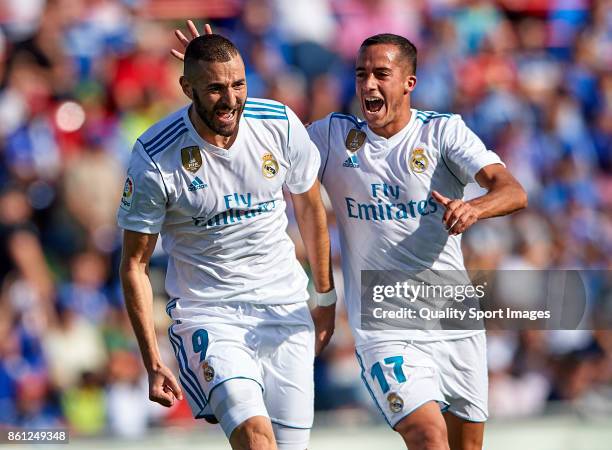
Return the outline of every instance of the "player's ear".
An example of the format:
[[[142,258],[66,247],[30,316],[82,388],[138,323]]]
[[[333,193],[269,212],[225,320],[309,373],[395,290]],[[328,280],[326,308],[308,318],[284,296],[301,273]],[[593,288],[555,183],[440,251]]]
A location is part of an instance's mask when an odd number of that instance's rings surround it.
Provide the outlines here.
[[[181,76],[179,80],[183,92],[189,99],[193,100],[193,90],[191,85],[185,76]]]
[[[411,92],[415,89],[417,81],[417,79],[415,75],[411,75],[407,77],[406,78],[404,84],[404,94],[407,94]]]

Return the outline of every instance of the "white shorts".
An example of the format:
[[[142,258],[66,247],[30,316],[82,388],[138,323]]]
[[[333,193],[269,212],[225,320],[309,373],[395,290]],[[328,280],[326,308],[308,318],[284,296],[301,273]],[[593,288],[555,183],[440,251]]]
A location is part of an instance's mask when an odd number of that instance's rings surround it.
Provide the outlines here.
[[[169,337],[177,358],[179,369],[179,377],[195,418],[204,418],[214,415],[209,401],[215,394],[216,388],[231,379],[250,379],[261,388],[265,409],[244,407],[231,408],[225,418],[218,418],[228,438],[234,428],[249,417],[257,415],[267,415],[275,425],[301,429],[310,429],[313,421],[314,395],[313,365],[314,355],[314,328],[307,302],[278,305],[258,305],[242,302],[236,302],[206,306],[194,305],[182,300],[172,300],[166,309],[175,322],[169,329]],[[233,410],[242,416],[232,418]]]
[[[356,352],[357,358],[362,370],[362,378],[376,405],[390,426],[394,427],[402,419],[422,405],[430,401],[439,401],[443,412],[450,412],[462,419],[475,422],[485,422],[488,416],[488,378],[486,358],[486,337],[484,332],[470,337],[453,340],[445,340],[429,342],[403,341],[379,342],[375,344],[358,347]]]

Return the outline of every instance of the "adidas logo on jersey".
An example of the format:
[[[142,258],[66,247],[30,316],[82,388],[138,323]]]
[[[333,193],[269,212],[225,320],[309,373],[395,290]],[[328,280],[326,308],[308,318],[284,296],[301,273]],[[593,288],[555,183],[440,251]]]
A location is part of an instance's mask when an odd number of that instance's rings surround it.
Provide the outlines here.
[[[195,177],[195,178],[189,185],[188,190],[192,192],[201,189],[208,187],[208,185],[202,181],[199,177]]]
[[[356,155],[354,154],[344,161],[343,166],[344,167],[357,168],[361,167],[359,165],[359,162]]]

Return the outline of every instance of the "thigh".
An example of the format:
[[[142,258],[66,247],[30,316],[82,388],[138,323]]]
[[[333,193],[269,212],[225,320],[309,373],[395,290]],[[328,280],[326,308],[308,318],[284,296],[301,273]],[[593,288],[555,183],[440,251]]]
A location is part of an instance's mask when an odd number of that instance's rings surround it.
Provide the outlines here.
[[[437,342],[435,354],[441,376],[441,386],[448,405],[444,411],[450,413],[467,422],[485,422],[488,416],[488,379],[486,355],[486,337],[483,332],[467,338]]]
[[[273,438],[273,434],[270,422],[264,402],[262,391],[260,386],[252,380],[243,378],[233,378],[216,385],[210,399],[210,407],[226,435],[231,440],[246,441],[250,435],[254,433]],[[256,418],[256,420],[246,421]]]
[[[307,305],[305,303],[301,306],[284,305],[274,308],[278,310],[285,310],[287,314],[284,325],[275,325],[261,331],[261,339],[267,343],[259,354],[263,374],[264,386],[264,398],[271,420],[275,424],[296,429],[311,429],[314,413],[314,380],[313,373],[314,351],[314,330]]]
[[[439,380],[435,365],[429,354],[417,345],[397,341],[384,343],[369,347],[361,347],[355,352],[362,371],[362,380],[384,418],[391,427],[395,427],[401,420],[421,406],[432,401],[441,403],[444,399],[439,387]]]
[[[471,422],[460,418],[449,412],[445,412],[444,417],[448,432],[448,439],[451,450],[481,450],[483,445],[485,422]]]

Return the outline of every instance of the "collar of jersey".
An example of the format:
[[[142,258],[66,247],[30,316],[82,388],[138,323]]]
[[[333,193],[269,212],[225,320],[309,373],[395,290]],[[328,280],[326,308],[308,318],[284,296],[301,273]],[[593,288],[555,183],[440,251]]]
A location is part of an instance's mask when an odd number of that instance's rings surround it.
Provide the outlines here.
[[[391,148],[397,145],[405,136],[409,132],[413,126],[416,120],[417,109],[411,109],[411,115],[409,121],[405,127],[389,138],[383,137],[375,133],[367,125],[365,128],[366,133],[370,142],[378,144],[382,144],[385,148]]]
[[[216,146],[204,140],[196,130],[189,116],[189,110],[190,106],[187,106],[183,112],[184,121],[192,138],[197,142],[199,147],[215,155],[230,159],[236,156],[236,154],[242,146],[238,145],[242,134],[241,129],[244,128],[243,117],[240,117],[238,135],[231,147],[227,149]]]

